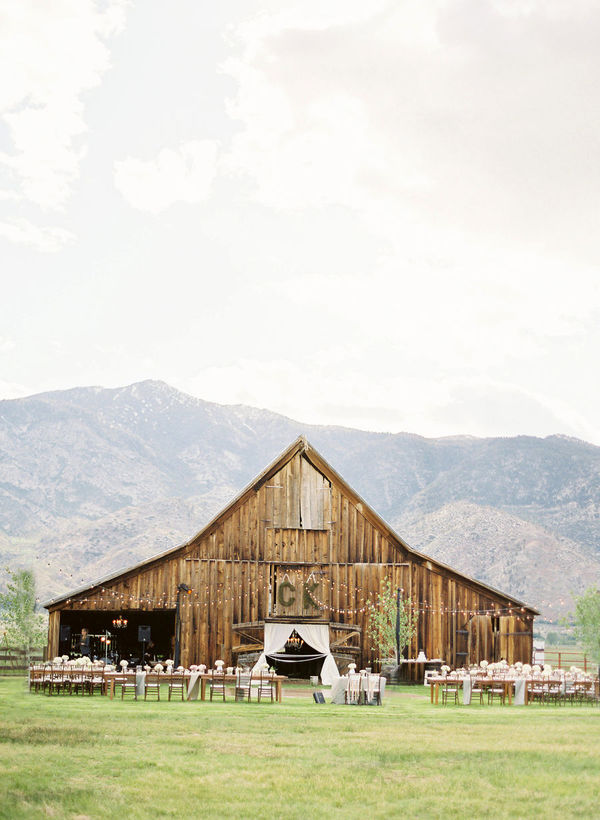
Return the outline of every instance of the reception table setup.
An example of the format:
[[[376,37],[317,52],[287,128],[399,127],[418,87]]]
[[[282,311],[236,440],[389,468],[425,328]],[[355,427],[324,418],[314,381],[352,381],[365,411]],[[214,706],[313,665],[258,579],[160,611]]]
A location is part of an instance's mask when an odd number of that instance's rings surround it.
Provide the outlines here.
[[[386,680],[384,676],[365,670],[355,672],[355,665],[351,663],[348,674],[341,676],[333,682],[330,692],[330,702],[336,704],[344,704],[363,705],[376,704],[381,705],[385,691]]]
[[[282,684],[286,676],[278,675],[266,668],[262,668],[255,671],[238,667],[224,667],[223,662],[217,661],[212,669],[207,669],[206,665],[193,665],[188,669],[181,666],[175,668],[173,662],[168,662],[130,668],[126,660],[121,661],[118,668],[114,665],[82,658],[71,660],[66,657],[58,657],[49,662],[31,665],[29,669],[29,690],[50,695],[61,694],[99,694],[108,696],[111,701],[119,694],[122,700],[129,694],[136,700],[161,699],[161,690],[168,700],[205,700],[208,692],[212,701],[216,693],[219,699],[225,701],[228,693],[236,700],[269,700],[282,703]]]
[[[456,705],[462,700],[463,705],[470,705],[476,696],[480,704],[497,702],[510,705],[525,706],[535,702],[543,704],[599,704],[600,698],[598,678],[573,666],[569,670],[553,669],[548,665],[542,666],[518,663],[510,665],[503,661],[492,663],[482,661],[479,665],[466,669],[451,670],[448,666],[442,666],[440,673],[428,676],[425,683],[430,686],[430,699],[432,704],[439,704],[441,695],[442,705],[453,701]]]

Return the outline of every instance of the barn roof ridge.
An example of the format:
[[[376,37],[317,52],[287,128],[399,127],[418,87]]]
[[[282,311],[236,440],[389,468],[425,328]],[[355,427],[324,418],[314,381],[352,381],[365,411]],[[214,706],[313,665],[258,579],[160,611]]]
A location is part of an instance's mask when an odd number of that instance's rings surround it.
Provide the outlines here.
[[[304,434],[301,434],[277,456],[254,478],[244,487],[214,516],[197,532],[188,540],[130,566],[119,570],[82,587],[43,603],[44,608],[53,607],[69,599],[90,591],[113,580],[174,554],[191,546],[193,542],[207,534],[218,522],[238,505],[253,491],[257,490],[296,455],[305,455],[312,465],[329,479],[333,479],[341,485],[346,493],[351,496],[362,514],[374,518],[377,526],[384,530],[390,539],[420,561],[434,565],[512,602],[517,606],[539,614],[536,609],[508,594],[503,592],[411,547],[347,482],[310,443]]]

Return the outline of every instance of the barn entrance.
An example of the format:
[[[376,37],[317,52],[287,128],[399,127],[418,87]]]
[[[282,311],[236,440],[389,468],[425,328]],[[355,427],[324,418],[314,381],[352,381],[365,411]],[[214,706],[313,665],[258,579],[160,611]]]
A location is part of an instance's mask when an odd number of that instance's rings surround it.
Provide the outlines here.
[[[175,628],[175,610],[145,611],[136,610],[94,611],[73,610],[61,612],[59,632],[59,655],[67,655],[71,658],[81,656],[81,634],[83,627],[87,630],[89,641],[90,658],[116,663],[123,658],[134,664],[141,663],[145,654],[145,660],[162,660],[173,657],[173,651]]]
[[[304,641],[294,629],[282,651],[266,655],[267,660],[275,669],[277,673],[288,677],[299,678],[309,678],[320,674],[326,654],[318,651]]]
[[[254,668],[258,671],[265,663],[273,666],[284,675],[305,676],[320,674],[322,682],[327,685],[331,683],[340,676],[330,648],[329,622],[311,623],[278,622],[273,620],[265,622],[264,631],[264,648]]]

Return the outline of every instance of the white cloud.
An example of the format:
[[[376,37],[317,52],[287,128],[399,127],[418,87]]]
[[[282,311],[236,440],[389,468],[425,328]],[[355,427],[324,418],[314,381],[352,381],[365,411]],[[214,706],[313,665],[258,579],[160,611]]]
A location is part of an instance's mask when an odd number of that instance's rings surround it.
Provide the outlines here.
[[[7,170],[15,190],[27,201],[45,208],[63,207],[78,176],[84,149],[80,141],[85,129],[83,94],[99,84],[110,63],[110,54],[104,40],[122,29],[127,0],[108,0],[105,4],[91,0],[57,0],[51,3],[42,3],[31,0],[3,0],[0,34],[0,116],[7,128],[12,146],[0,154],[0,166]]]
[[[0,235],[13,243],[27,245],[43,252],[57,252],[66,244],[74,240],[74,236],[70,231],[57,227],[40,227],[23,218],[7,222],[0,222]]]
[[[598,262],[595,222],[597,184],[600,180],[600,164],[592,147],[600,132],[600,121],[593,78],[600,70],[600,56],[589,33],[600,25],[600,12],[590,4],[571,12],[572,3],[482,3],[477,0],[451,0],[364,6],[361,20],[324,15],[319,28],[288,12],[261,16],[238,28],[232,40],[238,51],[222,67],[239,85],[228,111],[242,127],[233,142],[229,166],[253,181],[258,202],[287,209],[335,203],[359,209],[371,224],[388,220],[411,234],[415,225],[428,232],[430,245],[438,243],[438,235],[452,230],[466,238],[525,247],[533,244]]]
[[[2,336],[0,336],[0,354],[12,351],[16,348],[16,343],[13,339]]]
[[[32,394],[32,390],[20,384],[0,380],[0,400],[5,399],[12,399],[21,398]]]
[[[156,214],[178,202],[201,203],[208,199],[217,168],[218,143],[208,140],[194,140],[182,144],[176,149],[166,148],[160,151],[156,158],[147,161],[131,157],[115,162],[115,185],[129,204],[138,209]]]

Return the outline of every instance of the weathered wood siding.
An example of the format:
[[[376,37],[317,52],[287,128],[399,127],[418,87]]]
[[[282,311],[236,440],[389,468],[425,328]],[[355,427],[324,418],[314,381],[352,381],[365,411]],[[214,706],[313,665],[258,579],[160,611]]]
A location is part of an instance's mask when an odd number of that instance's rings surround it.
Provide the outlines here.
[[[137,610],[174,610],[178,585],[185,582],[193,591],[182,600],[181,660],[185,665],[222,659],[229,665],[235,661],[231,648],[241,643],[234,631],[239,624],[259,624],[267,618],[313,618],[339,624],[341,629],[352,626],[359,636],[360,664],[372,664],[374,660],[367,633],[366,602],[377,594],[386,578],[403,591],[420,610],[418,630],[408,655],[414,657],[421,648],[429,658],[440,658],[453,665],[485,658],[530,661],[532,648],[532,618],[507,617],[510,601],[404,547],[360,499],[320,467],[301,450],[239,498],[216,521],[186,545],[148,564],[134,568],[92,590],[51,607],[49,654],[58,651],[59,609],[120,611]],[[496,610],[503,615],[499,638],[494,645],[492,612]],[[277,601],[277,589],[286,576],[296,589]],[[307,599],[302,590],[306,580],[314,589]],[[293,604],[282,605],[293,597]]]

